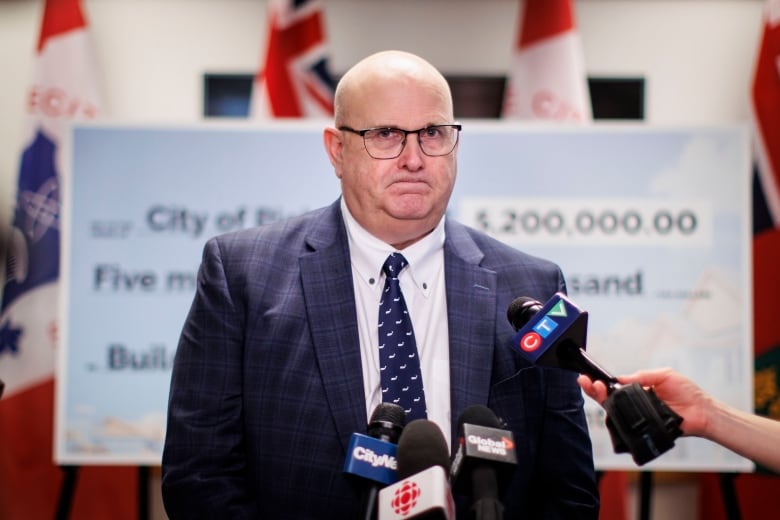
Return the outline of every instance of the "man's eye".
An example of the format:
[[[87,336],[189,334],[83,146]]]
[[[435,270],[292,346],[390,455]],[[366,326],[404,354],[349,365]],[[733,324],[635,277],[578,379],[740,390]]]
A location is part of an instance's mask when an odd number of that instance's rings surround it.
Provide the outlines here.
[[[380,139],[393,139],[393,140],[398,138],[398,132],[392,129],[382,129],[376,131],[376,137]]]

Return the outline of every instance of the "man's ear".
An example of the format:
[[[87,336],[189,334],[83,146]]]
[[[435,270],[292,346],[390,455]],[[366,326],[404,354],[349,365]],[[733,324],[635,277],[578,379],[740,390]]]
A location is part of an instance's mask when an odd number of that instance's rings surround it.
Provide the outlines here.
[[[331,127],[326,127],[323,134],[323,138],[325,149],[330,161],[334,168],[337,177],[341,179],[341,169],[343,157],[343,152],[344,144],[342,140],[343,136],[342,132],[335,128]]]

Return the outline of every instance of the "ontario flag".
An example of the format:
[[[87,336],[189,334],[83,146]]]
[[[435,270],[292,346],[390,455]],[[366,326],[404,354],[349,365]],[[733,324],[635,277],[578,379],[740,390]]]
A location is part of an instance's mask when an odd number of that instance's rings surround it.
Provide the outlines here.
[[[259,119],[280,118],[329,117],[333,115],[333,96],[336,83],[329,71],[323,7],[321,0],[269,0],[267,42],[264,61],[255,78],[251,103],[251,117]]]
[[[512,65],[507,80],[502,110],[502,117],[516,119],[584,123],[592,121],[592,112],[581,41],[576,27],[574,9],[571,0],[525,0],[522,4],[518,26],[517,37],[513,51]]]
[[[16,200],[11,229],[7,232],[6,267],[0,307],[0,377],[5,383],[5,393],[0,401],[0,517],[7,520],[53,518],[57,509],[64,472],[53,463],[54,368],[58,341],[58,307],[60,276],[61,189],[63,170],[63,152],[68,136],[68,126],[71,121],[96,119],[101,113],[102,106],[85,18],[78,0],[47,0],[44,5],[33,76],[26,98],[26,114]],[[102,472],[83,472],[72,505],[75,516],[81,518],[125,517],[119,506],[130,512],[129,519],[136,510],[133,501],[121,500],[137,486],[132,471],[125,468],[125,478],[121,482],[116,472],[103,468]],[[112,492],[118,484],[127,490]],[[111,509],[99,509],[111,501]]]
[[[753,200],[753,310],[755,371],[754,376],[754,407],[757,414],[780,420],[780,329],[778,323],[780,284],[780,8],[780,0],[768,0],[763,7],[758,51],[755,60],[750,96],[752,131],[754,151]],[[780,493],[780,479],[766,468],[758,467],[755,474],[746,474],[734,479],[734,489],[742,518],[769,518],[777,513],[777,498]],[[722,488],[715,475],[704,475],[700,484],[699,518],[711,520],[728,518],[721,501],[714,501],[710,498]]]
[[[780,328],[777,324],[780,288],[780,271],[777,264],[780,259],[780,0],[770,0],[764,5],[762,34],[755,64],[751,95],[754,152],[753,205],[754,348],[755,360],[755,412],[780,420]]]

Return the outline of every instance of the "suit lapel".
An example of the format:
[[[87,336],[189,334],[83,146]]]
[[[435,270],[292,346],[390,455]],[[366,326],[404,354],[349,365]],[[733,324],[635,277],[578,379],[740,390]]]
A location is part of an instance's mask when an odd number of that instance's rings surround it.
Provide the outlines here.
[[[345,451],[353,432],[363,432],[367,425],[359,339],[355,310],[355,301],[347,239],[337,202],[328,211],[323,219],[315,225],[307,240],[312,250],[300,258],[301,276],[307,314],[315,352],[324,391],[340,438]]]
[[[496,290],[497,276],[495,272],[481,267],[480,262],[484,256],[462,226],[448,222],[446,230],[445,253],[445,267],[450,355],[452,439],[457,438],[457,420],[466,407],[477,404],[487,405],[493,366],[496,306]]]
[[[346,233],[337,201],[313,228],[307,240],[311,250],[300,257],[301,275],[309,326],[325,394],[345,453],[352,433],[364,431],[367,423],[358,330],[355,312],[355,300]],[[493,363],[496,307],[496,273],[479,265],[484,256],[462,226],[448,221],[444,248],[450,355],[452,438],[457,438],[457,420],[467,406],[487,403],[490,388]]]

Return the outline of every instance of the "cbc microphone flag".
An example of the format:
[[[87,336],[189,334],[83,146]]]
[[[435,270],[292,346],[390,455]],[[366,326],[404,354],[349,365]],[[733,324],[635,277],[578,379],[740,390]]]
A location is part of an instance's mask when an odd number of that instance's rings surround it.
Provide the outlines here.
[[[525,0],[513,55],[511,68],[507,81],[502,112],[503,118],[583,123],[591,121],[592,113],[581,42],[575,23],[574,9],[571,0]]]
[[[58,301],[60,268],[61,192],[63,169],[63,154],[70,121],[95,119],[101,112],[102,104],[98,89],[90,41],[79,0],[46,0],[43,9],[42,24],[35,57],[33,80],[28,90],[17,193],[11,229],[3,238],[6,251],[6,270],[0,305],[0,377],[5,383],[5,394],[0,401],[0,517],[6,519],[53,518],[63,472],[52,461],[55,356],[58,346]],[[90,485],[90,475],[80,482],[81,487]],[[87,504],[83,512],[96,510],[94,504]],[[96,503],[119,498],[102,496]]]
[[[250,111],[253,118],[260,119],[276,118],[329,117],[333,114],[333,96],[336,83],[329,71],[323,7],[321,0],[268,0],[268,27],[265,59],[254,81]]]

